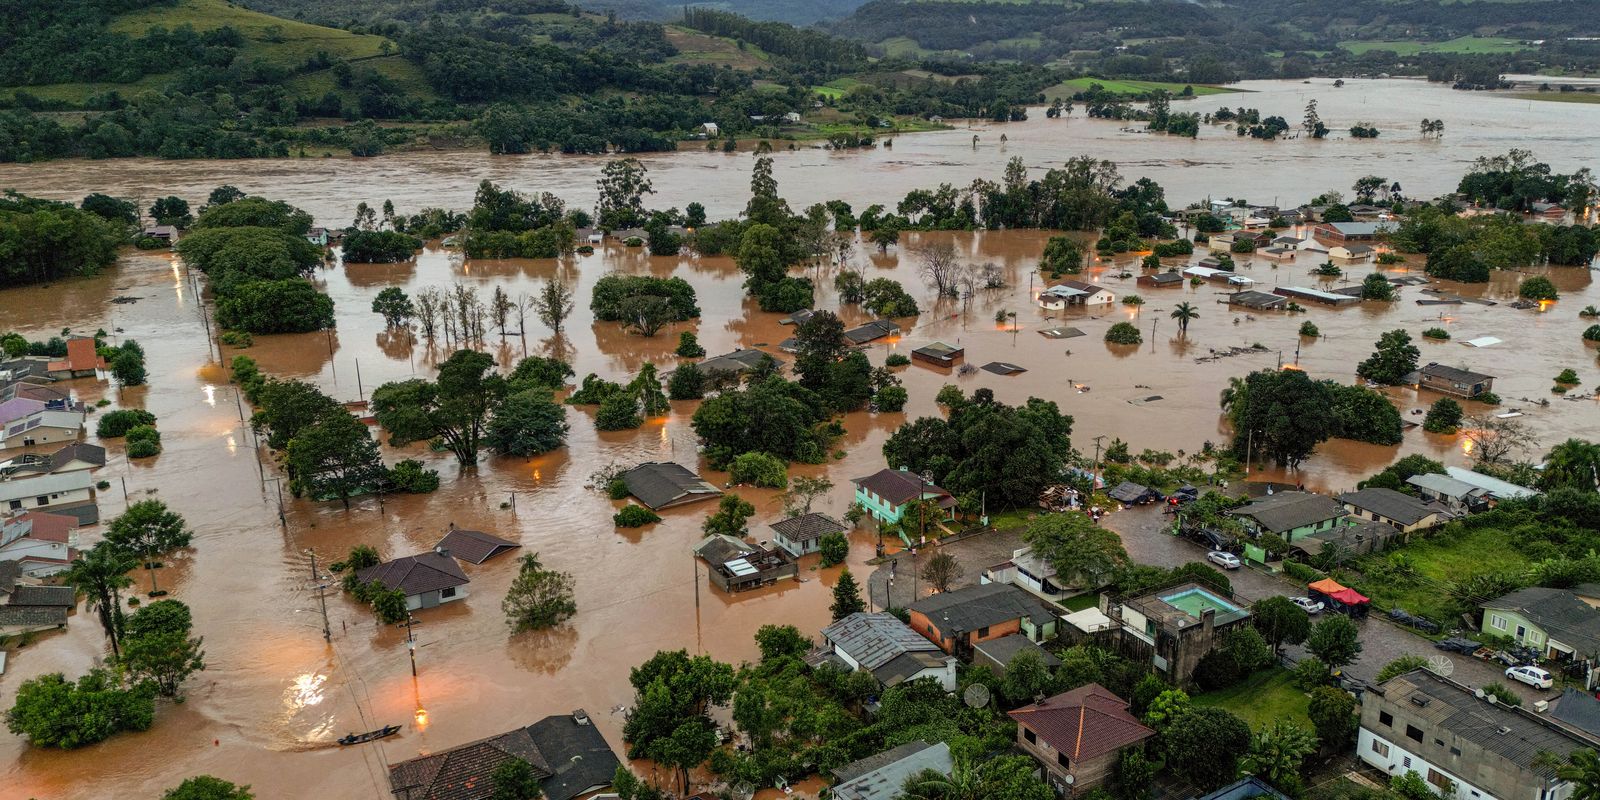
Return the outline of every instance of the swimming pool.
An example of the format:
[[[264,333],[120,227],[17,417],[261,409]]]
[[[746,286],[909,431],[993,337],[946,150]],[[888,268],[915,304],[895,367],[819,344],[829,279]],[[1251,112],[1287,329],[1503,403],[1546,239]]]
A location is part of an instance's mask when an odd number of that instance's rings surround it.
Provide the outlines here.
[[[1192,588],[1173,594],[1160,597],[1162,601],[1197,619],[1201,618],[1204,611],[1209,609],[1221,615],[1240,611],[1239,607],[1201,588]]]

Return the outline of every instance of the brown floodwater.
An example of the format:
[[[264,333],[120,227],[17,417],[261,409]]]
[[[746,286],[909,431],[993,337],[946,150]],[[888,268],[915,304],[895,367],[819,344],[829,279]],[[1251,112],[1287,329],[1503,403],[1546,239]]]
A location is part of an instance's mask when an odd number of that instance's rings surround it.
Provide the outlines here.
[[[784,195],[796,207],[841,197],[859,209],[876,202],[892,206],[910,190],[945,182],[964,187],[977,178],[998,180],[1008,159],[1020,156],[1035,173],[1083,153],[1117,162],[1129,180],[1148,176],[1165,186],[1169,200],[1179,205],[1208,197],[1245,197],[1256,203],[1298,204],[1330,188],[1347,193],[1356,176],[1376,174],[1401,183],[1409,196],[1430,198],[1454,189],[1461,173],[1477,157],[1528,148],[1558,172],[1598,166],[1593,132],[1600,126],[1600,105],[1520,100],[1508,93],[1462,92],[1417,80],[1349,80],[1341,89],[1322,79],[1308,82],[1248,81],[1235,85],[1241,92],[1174,102],[1174,110],[1210,112],[1223,105],[1253,107],[1288,120],[1297,132],[1307,100],[1316,99],[1321,117],[1336,131],[1330,139],[1266,142],[1240,137],[1222,126],[1203,126],[1198,139],[1177,139],[1123,129],[1144,124],[1083,118],[1081,109],[1068,119],[1050,120],[1036,107],[1026,123],[962,123],[950,130],[899,136],[891,147],[833,152],[809,142],[777,157],[774,171]],[[484,178],[526,190],[551,192],[578,206],[592,208],[601,157],[545,155],[495,156],[476,150],[406,153],[369,159],[346,158],[176,162],[154,159],[60,162],[38,165],[0,164],[0,186],[42,196],[77,200],[92,190],[149,201],[174,192],[196,204],[216,185],[230,183],[250,193],[289,200],[313,213],[322,225],[344,227],[360,200],[375,206],[390,198],[402,212],[429,206],[469,208],[476,185]],[[741,212],[748,196],[749,153],[709,152],[688,141],[680,152],[643,155],[662,206],[702,202],[713,219]],[[1378,140],[1356,140],[1344,133],[1355,122],[1369,122],[1383,132]],[[1422,139],[1418,125],[1423,117],[1447,122],[1443,139]]]
[[[449,455],[385,448],[388,460],[418,456],[442,473],[443,487],[432,495],[317,504],[285,497],[287,526],[279,526],[277,469],[259,462],[221,363],[238,351],[209,344],[193,276],[168,254],[131,254],[101,276],[0,292],[0,326],[34,338],[104,327],[147,348],[152,385],[124,391],[81,380],[71,384],[85,399],[146,408],[160,417],[165,452],[135,464],[112,444],[99,503],[107,519],[138,498],[158,497],[186,516],[197,532],[195,547],[161,572],[162,586],[192,606],[210,667],[188,683],[185,703],[161,705],[154,728],[71,753],[31,749],[13,735],[0,733],[0,798],[152,797],[191,774],[210,773],[255,786],[259,797],[385,798],[385,765],[583,707],[618,751],[629,669],[660,649],[685,648],[735,662],[756,656],[752,633],[766,622],[820,629],[839,570],[803,563],[802,581],[732,597],[714,591],[689,555],[708,505],[668,510],[662,524],[621,532],[610,524],[616,504],[588,487],[590,474],[607,464],[676,458],[723,483],[696,455],[689,401],[634,431],[596,432],[591,409],[571,408],[568,447],[531,460],[486,457],[476,473],[461,474]],[[855,266],[903,282],[926,307],[900,338],[870,347],[872,361],[937,340],[964,345],[968,364],[1010,361],[1030,370],[1019,376],[961,375],[916,364],[897,370],[912,396],[906,414],[848,414],[841,459],[792,472],[830,477],[837,486],[817,507],[838,514],[847,506],[850,479],[882,468],[881,443],[906,419],[936,412],[932,397],[943,383],[992,388],[1007,403],[1046,396],[1075,417],[1074,444],[1091,450],[1093,436],[1121,437],[1135,449],[1192,450],[1227,438],[1215,403],[1229,377],[1296,361],[1313,375],[1347,381],[1382,330],[1443,325],[1456,340],[1419,343],[1424,357],[1497,374],[1496,389],[1546,447],[1570,435],[1600,440],[1598,401],[1553,399],[1547,408],[1519,400],[1550,398],[1551,376],[1570,366],[1588,389],[1600,378],[1576,311],[1600,299],[1588,269],[1548,269],[1563,298],[1542,312],[1481,305],[1418,307],[1419,288],[1402,289],[1402,302],[1251,316],[1220,306],[1217,286],[1136,290],[1134,256],[1094,265],[1086,278],[1146,298],[1144,307],[1042,312],[1032,301],[1042,282],[1030,276],[1048,233],[910,234],[886,256],[858,246]],[[775,350],[789,330],[743,297],[740,274],[727,258],[656,258],[620,247],[562,260],[470,261],[432,246],[411,264],[330,266],[317,277],[336,302],[337,332],[260,338],[247,352],[270,374],[314,381],[335,397],[355,401],[383,382],[427,374],[448,351],[386,332],[369,303],[382,287],[475,286],[485,298],[498,285],[515,297],[556,276],[573,284],[580,302],[562,343],[531,318],[526,335],[490,333],[483,345],[505,367],[525,353],[558,352],[578,371],[621,380],[648,360],[669,371],[678,330],[694,330],[712,355],[743,346]],[[358,199],[466,206],[480,177],[582,198],[598,172],[592,159],[498,159],[466,153],[364,161],[195,163],[126,161],[0,169],[0,183],[63,197],[122,187],[200,188],[226,181],[312,209],[323,222],[344,218]],[[416,679],[412,677],[403,630],[379,627],[364,608],[328,591],[333,643],[325,643],[308,549],[326,564],[363,542],[392,557],[429,549],[450,522],[516,539],[550,565],[574,573],[579,615],[556,630],[511,636],[498,604],[516,569],[515,556],[471,567],[468,599],[419,614]],[[1203,175],[1206,191],[1257,196],[1268,178],[1298,198],[1370,171],[1347,142],[1240,143],[1217,134],[1192,146],[1236,166],[1178,167],[1174,153],[1191,145],[1118,135],[1114,124],[1008,125],[1010,151],[1042,166],[1084,149],[1109,157],[1139,149],[1123,172],[1158,175],[1176,200],[1169,176]],[[778,159],[790,201],[892,199],[907,187],[995,172],[1004,156],[994,142],[933,156],[952,134],[901,137],[893,151],[843,155],[807,151]],[[595,279],[611,270],[685,277],[696,289],[704,316],[646,340],[593,321],[586,302]],[[1402,182],[1401,167],[1445,179],[1475,154],[1528,144],[1559,169],[1573,169],[1584,134],[1576,129],[1547,149],[1529,127],[1496,143],[1485,126],[1476,151],[1457,151],[1478,129],[1463,119],[1441,146],[1407,141],[1361,146]],[[1410,430],[1397,448],[1329,442],[1295,476],[1267,470],[1258,476],[1341,490],[1402,454],[1418,452],[1465,465],[1462,439]],[[724,212],[743,204],[749,158],[685,153],[652,161],[662,206],[698,199]],[[104,654],[98,624],[81,610],[69,628],[14,652],[0,683],[0,707],[9,707],[19,682],[50,670],[78,675]],[[980,294],[969,306],[931,300],[910,251],[947,240],[971,263],[999,265],[1009,288]],[[1522,104],[1403,82],[1353,86],[1318,89],[1324,108],[1368,94],[1501,109],[1513,120]],[[1244,271],[1265,285],[1312,285],[1308,258],[1276,268],[1258,258]],[[350,749],[332,744],[340,734],[403,723],[401,736]],[[1100,338],[1112,322],[1136,322],[1147,338],[1140,347],[1110,348]],[[1513,297],[1517,274],[1501,273],[1488,285],[1443,288],[1499,301]],[[756,506],[755,536],[782,514],[776,492],[741,490]],[[1250,163],[1257,179],[1242,173],[1244,153],[1296,153],[1323,146],[1344,155]],[[864,577],[876,537],[865,529],[854,535],[849,566]],[[1433,398],[1398,388],[1388,393],[1411,421]],[[1180,300],[1202,313],[1181,340],[1168,313]],[[1197,356],[1258,342],[1268,351],[1200,363]],[[818,308],[836,308],[831,269],[819,269]],[[1036,331],[1060,323],[1082,328],[1085,337],[1051,341]],[[1324,337],[1303,342],[1296,332],[1303,318],[1316,322]],[[1459,342],[1483,334],[1506,340],[1480,351]],[[995,324],[998,310],[1017,311],[1016,326]],[[1286,107],[1300,86],[1276,86]],[[1543,104],[1557,118],[1574,107]],[[1438,115],[1415,104],[1404,115]],[[1232,101],[1267,107],[1260,96]]]

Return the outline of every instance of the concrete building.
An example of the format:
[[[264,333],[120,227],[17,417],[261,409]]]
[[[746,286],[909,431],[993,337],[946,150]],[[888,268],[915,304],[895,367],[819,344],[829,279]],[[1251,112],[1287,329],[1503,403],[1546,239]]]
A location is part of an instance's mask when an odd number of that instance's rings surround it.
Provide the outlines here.
[[[1367,688],[1362,697],[1357,755],[1363,762],[1392,777],[1414,771],[1438,793],[1459,800],[1563,800],[1574,795],[1574,784],[1556,777],[1553,769],[1543,765],[1542,752],[1565,760],[1574,750],[1600,747],[1600,741],[1566,728],[1529,711],[1495,702],[1493,697],[1420,668]]]
[[[1222,644],[1222,634],[1231,628],[1248,623],[1249,612],[1219,590],[1192,582],[1125,599],[1110,606],[1111,618],[1120,626],[1122,654],[1137,661],[1148,662],[1168,681],[1180,687],[1189,685],[1194,670],[1201,658]]]
[[[36,511],[30,511],[0,522],[0,561],[12,561],[16,563],[22,575],[35,578],[52,576],[66,570],[78,553],[78,519],[74,516]]]
[[[1047,784],[1060,795],[1073,798],[1090,792],[1108,779],[1120,753],[1127,748],[1142,747],[1145,741],[1155,736],[1155,731],[1140,723],[1128,710],[1128,703],[1095,682],[1009,712],[1009,716],[1018,723],[1016,746],[1039,764]]]
[[[22,397],[0,402],[0,448],[23,447],[50,444],[75,442],[83,430],[86,410],[83,404],[65,400],[46,401]]]

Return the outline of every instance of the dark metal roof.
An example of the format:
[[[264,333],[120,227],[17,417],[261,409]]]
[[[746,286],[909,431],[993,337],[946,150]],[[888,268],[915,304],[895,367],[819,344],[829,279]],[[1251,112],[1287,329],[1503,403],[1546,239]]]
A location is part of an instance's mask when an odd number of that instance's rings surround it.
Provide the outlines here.
[[[488,559],[503,552],[520,547],[519,543],[506,540],[480,531],[451,528],[436,546],[436,549],[443,549],[456,558],[475,564],[481,564]]]
[[[701,372],[708,375],[714,372],[721,371],[737,373],[755,369],[764,357],[771,357],[760,350],[748,349],[740,349],[729,353],[709,358],[695,364],[696,368]],[[774,361],[781,367],[785,362],[774,357]]]
[[[1541,587],[1530,587],[1507,594],[1497,599],[1481,604],[1481,608],[1512,611],[1541,628],[1547,634],[1565,644],[1580,650],[1584,657],[1600,656],[1600,611],[1581,600],[1572,590]]]
[[[526,729],[552,774],[541,783],[547,800],[569,800],[610,785],[620,762],[600,731],[594,724],[580,724],[570,715],[549,716]]]
[[[1108,496],[1123,503],[1133,503],[1145,497],[1151,490],[1146,486],[1130,481],[1124,481],[1108,492]]]
[[[1288,299],[1284,297],[1270,293],[1252,290],[1248,290],[1230,294],[1227,299],[1229,304],[1246,306],[1254,308],[1275,308],[1287,305]]]
[[[690,470],[674,462],[647,462],[627,471],[622,477],[630,493],[648,507],[658,509],[680,504],[720,496],[722,492]]]
[[[772,523],[769,527],[790,541],[796,543],[817,539],[830,533],[843,533],[849,528],[825,514],[813,512]]]
[[[887,336],[899,334],[901,329],[893,322],[886,320],[874,320],[856,328],[844,331],[843,337],[853,344],[860,345]]]
[[[874,671],[904,654],[920,652],[943,655],[938,647],[891,614],[884,612],[870,613],[856,612],[822,629],[822,635],[837,649],[846,654],[863,668]]]
[[[950,493],[931,483],[924,483],[918,475],[909,471],[888,469],[886,468],[872,475],[851,480],[855,485],[868,490],[896,506],[917,498],[925,492],[944,496]]]
[[[973,646],[975,650],[1003,666],[1008,666],[1013,658],[1023,652],[1031,652],[1037,655],[1046,667],[1053,669],[1061,664],[1060,659],[1021,634],[1012,634],[995,639],[984,641]]]
[[[1600,700],[1588,693],[1568,686],[1550,712],[1552,717],[1592,735],[1600,736]]]
[[[917,740],[853,763],[833,771],[837,781],[830,794],[837,800],[891,800],[899,796],[906,780],[927,770],[932,770],[948,776],[954,768],[949,746],[942,742],[933,744]]]
[[[469,580],[453,557],[434,551],[409,556],[378,564],[359,571],[356,576],[363,583],[377,581],[387,588],[401,590],[407,597],[466,584]]]
[[[1336,499],[1322,495],[1296,491],[1289,491],[1262,498],[1234,511],[1235,516],[1251,518],[1268,531],[1280,533],[1327,520],[1347,516],[1348,512]]]
[[[1434,376],[1445,380],[1467,384],[1471,384],[1488,380],[1492,380],[1495,376],[1454,367],[1444,365],[1434,362],[1421,367],[1419,372],[1426,376]]]
[[[1339,496],[1340,501],[1358,509],[1376,513],[1383,517],[1397,521],[1404,525],[1412,525],[1439,511],[1436,507],[1415,497],[1388,488],[1368,488],[1345,493]]]
[[[1004,622],[1026,618],[1041,623],[1051,619],[1052,615],[1036,598],[1010,584],[991,583],[975,585],[932,595],[910,604],[908,610],[925,615],[944,635],[959,635]]]
[[[1391,679],[1368,691],[1393,703],[1405,705],[1408,713],[1418,718],[1436,732],[1447,732],[1472,743],[1526,771],[1534,772],[1533,761],[1545,750],[1564,759],[1574,750],[1595,747],[1595,742],[1523,710],[1478,699],[1469,688],[1424,669],[1417,669]]]

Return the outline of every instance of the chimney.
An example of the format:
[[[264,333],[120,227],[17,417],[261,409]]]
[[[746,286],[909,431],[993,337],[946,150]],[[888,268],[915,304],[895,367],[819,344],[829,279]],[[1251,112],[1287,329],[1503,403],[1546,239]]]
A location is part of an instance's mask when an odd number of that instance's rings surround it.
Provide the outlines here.
[[[442,546],[437,546],[433,549],[435,553],[442,556],[449,557],[450,553],[449,549]]]

